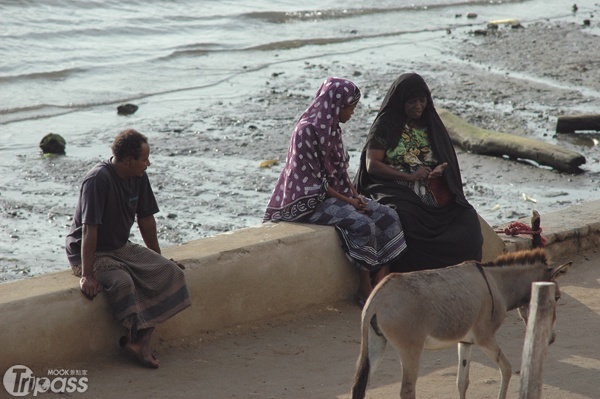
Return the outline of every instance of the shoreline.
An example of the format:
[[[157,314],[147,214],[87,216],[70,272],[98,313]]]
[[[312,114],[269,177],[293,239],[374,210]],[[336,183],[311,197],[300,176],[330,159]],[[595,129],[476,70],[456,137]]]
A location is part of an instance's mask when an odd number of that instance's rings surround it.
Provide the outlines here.
[[[294,120],[307,106],[319,83],[330,74],[342,75],[358,83],[365,95],[354,116],[343,128],[344,142],[352,160],[350,174],[354,173],[358,156],[370,124],[389,85],[398,74],[412,70],[423,75],[430,87],[436,106],[448,109],[468,122],[483,128],[520,135],[561,145],[584,154],[587,161],[582,174],[570,175],[511,160],[475,155],[456,148],[468,199],[492,227],[530,215],[533,208],[543,213],[599,198],[600,163],[597,153],[597,134],[558,135],[553,132],[555,119],[558,115],[600,108],[600,71],[589,56],[597,39],[584,26],[571,23],[537,22],[518,30],[501,27],[495,35],[475,36],[470,29],[459,30],[420,44],[403,43],[379,51],[416,51],[407,59],[392,59],[374,68],[381,55],[368,60],[368,51],[293,62],[250,75],[255,87],[263,77],[263,88],[249,98],[204,100],[201,107],[184,106],[179,112],[175,103],[168,104],[174,111],[173,117],[158,124],[147,120],[145,113],[166,103],[144,104],[139,115],[130,120],[148,128],[151,150],[152,167],[148,171],[161,211],[157,216],[160,246],[178,245],[194,239],[260,224],[264,208],[281,167],[259,168],[258,163],[269,158],[284,160]],[[108,143],[105,155],[94,154],[82,137],[67,143],[67,157],[39,160],[31,156],[18,157],[16,170],[20,175],[0,197],[6,219],[0,222],[0,232],[9,239],[0,244],[0,280],[6,281],[66,268],[63,245],[75,204],[79,183],[92,164],[109,156]],[[109,143],[116,132],[101,132],[96,139]],[[134,226],[132,241],[140,240]],[[191,104],[192,92],[183,101]],[[558,64],[561,73],[552,73]],[[536,201],[524,200],[523,194]]]

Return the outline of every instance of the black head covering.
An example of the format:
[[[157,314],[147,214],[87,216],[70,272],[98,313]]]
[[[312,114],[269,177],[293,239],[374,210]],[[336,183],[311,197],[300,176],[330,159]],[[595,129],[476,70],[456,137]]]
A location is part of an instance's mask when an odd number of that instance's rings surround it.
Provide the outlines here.
[[[402,75],[392,84],[370,129],[367,142],[361,155],[360,166],[354,183],[358,192],[396,210],[400,219],[407,243],[407,249],[402,257],[390,265],[392,271],[407,271],[438,268],[460,263],[466,260],[481,260],[483,238],[477,213],[464,197],[462,181],[457,158],[448,133],[434,106],[429,89],[422,77],[414,73],[408,73]],[[368,149],[385,150],[396,147],[407,120],[404,107],[407,100],[424,94],[428,99],[427,105],[419,122],[426,127],[433,154],[439,163],[448,162],[442,176],[456,199],[443,207],[433,207],[424,203],[414,191],[403,185],[368,173],[366,169],[366,153]]]
[[[427,129],[433,153],[439,163],[449,162],[443,174],[450,189],[456,196],[456,202],[461,205],[471,207],[464,197],[461,175],[456,154],[447,130],[435,109],[430,91],[425,81],[418,73],[406,73],[399,76],[389,89],[384,99],[380,109],[369,131],[366,145],[362,153],[360,166],[355,183],[359,192],[365,192],[365,185],[369,184],[370,179],[366,170],[366,150],[371,148],[378,149],[383,149],[376,138],[381,136],[392,148],[397,146],[402,131],[407,121],[407,116],[404,110],[404,105],[407,100],[424,95],[427,99],[427,104],[421,120]]]

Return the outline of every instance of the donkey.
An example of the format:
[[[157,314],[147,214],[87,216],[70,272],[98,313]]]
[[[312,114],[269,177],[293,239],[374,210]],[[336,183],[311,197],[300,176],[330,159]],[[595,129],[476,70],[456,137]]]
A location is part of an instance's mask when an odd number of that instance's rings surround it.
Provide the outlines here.
[[[458,343],[459,360],[457,384],[460,398],[464,399],[469,383],[469,370],[472,345],[476,345],[497,364],[501,373],[501,385],[498,398],[505,399],[511,374],[511,365],[501,350],[496,340],[495,333],[500,327],[508,311],[518,308],[522,317],[527,317],[533,282],[554,282],[559,275],[566,272],[571,262],[552,268],[548,267],[548,259],[542,248],[502,255],[488,265],[472,261],[441,269],[389,274],[375,289],[364,306],[361,323],[361,349],[357,363],[352,394],[353,399],[364,399],[369,377],[377,370],[388,340],[399,355],[402,367],[401,399],[415,399],[420,358],[423,349],[443,349]],[[557,299],[560,292],[556,284]]]

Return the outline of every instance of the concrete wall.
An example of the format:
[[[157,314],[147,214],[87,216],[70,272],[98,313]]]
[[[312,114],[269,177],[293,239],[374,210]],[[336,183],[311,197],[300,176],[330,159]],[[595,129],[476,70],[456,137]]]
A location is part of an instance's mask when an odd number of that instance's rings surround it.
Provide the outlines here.
[[[184,245],[164,248],[163,254],[186,265],[186,279],[193,306],[160,325],[155,334],[155,339],[162,338],[168,340],[282,314],[314,304],[352,297],[358,286],[357,274],[341,250],[339,239],[332,228],[302,224],[268,224],[192,241]],[[77,278],[66,270],[35,277],[0,284],[0,370],[5,370],[15,364],[25,364],[31,367],[47,367],[57,368],[90,356],[102,356],[118,350],[117,339],[127,331],[112,317],[108,303],[102,293],[92,301],[85,299],[79,290]]]
[[[542,234],[546,239],[546,251],[550,257],[557,259],[592,248],[600,248],[600,200],[596,200],[566,208],[562,210],[541,215]],[[513,237],[500,234],[506,245],[507,252],[511,252],[531,248],[531,241],[530,236],[521,236]],[[518,221],[530,224],[530,219],[522,219]],[[498,229],[502,229],[507,226],[499,226]]]
[[[333,228],[303,224],[283,223],[262,225],[192,241],[184,245],[165,248],[162,254],[186,264],[186,278],[193,305],[156,329],[155,338],[169,340],[281,315],[312,305],[338,301],[344,299],[353,300],[358,284],[357,272],[350,264],[341,249],[339,239]],[[118,338],[126,332],[112,316],[107,302],[101,293],[93,302],[85,299],[79,290],[77,278],[65,271],[0,284],[0,371],[20,363],[33,367],[59,368],[93,356],[111,356],[118,351]],[[600,245],[600,200],[541,216],[550,255],[557,257]],[[490,260],[502,252],[531,247],[531,237],[500,237],[481,219],[484,235],[484,260]]]

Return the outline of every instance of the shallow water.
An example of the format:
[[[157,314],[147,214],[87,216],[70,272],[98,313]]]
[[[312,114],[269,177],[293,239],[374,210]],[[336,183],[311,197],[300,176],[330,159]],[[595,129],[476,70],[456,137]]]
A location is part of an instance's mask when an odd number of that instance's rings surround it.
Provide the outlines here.
[[[273,168],[256,171],[258,161],[278,156],[287,145],[290,125],[324,76],[338,74],[353,75],[360,85],[368,87],[366,70],[394,71],[407,69],[424,58],[443,64],[446,32],[484,28],[489,20],[517,18],[524,23],[539,20],[573,20],[597,10],[593,1],[580,1],[577,15],[562,0],[495,1],[360,1],[345,3],[311,0],[300,3],[289,1],[116,1],[0,1],[0,180],[0,279],[11,279],[65,268],[63,245],[82,177],[94,163],[109,156],[112,137],[123,128],[134,127],[149,136],[153,148],[150,174],[162,211],[159,215],[161,244],[167,245],[259,223],[263,208],[279,169]],[[61,134],[67,141],[67,157],[41,159],[38,143],[49,132]],[[129,117],[117,116],[116,107],[127,101],[139,105],[139,111]],[[369,93],[361,103],[367,109],[376,109],[382,92]],[[290,110],[282,101],[300,105]],[[286,93],[286,86],[301,88]],[[477,18],[467,18],[468,12],[477,14]]]
[[[2,130],[3,145],[15,149],[24,132],[9,122],[45,119],[48,129],[55,123],[49,116],[114,106],[122,102],[144,101],[170,94],[173,99],[184,97],[191,91],[212,97],[231,98],[231,86],[254,72],[295,60],[310,59],[323,54],[351,52],[392,42],[416,40],[409,35],[484,24],[488,20],[519,16],[524,20],[569,16],[569,8],[561,1],[462,1],[458,0],[384,1],[355,1],[342,8],[334,1],[304,1],[301,6],[291,1],[194,1],[190,0],[122,2],[118,1],[47,1],[0,2],[3,29],[0,33],[0,54],[5,54],[0,69],[0,122],[7,127]],[[580,2],[580,13],[593,6],[591,0],[588,7]],[[476,13],[478,18],[465,18],[468,13]],[[243,92],[252,92],[251,83]]]

